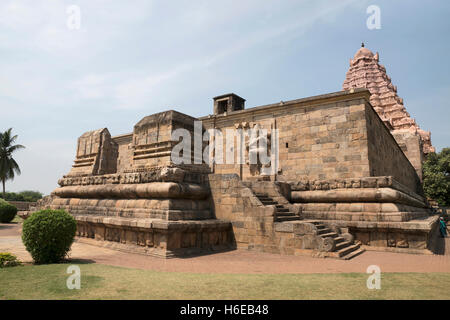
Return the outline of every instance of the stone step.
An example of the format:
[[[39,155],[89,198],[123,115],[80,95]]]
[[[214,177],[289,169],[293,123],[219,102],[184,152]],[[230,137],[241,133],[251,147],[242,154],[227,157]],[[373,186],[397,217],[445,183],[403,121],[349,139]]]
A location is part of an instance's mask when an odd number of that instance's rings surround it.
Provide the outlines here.
[[[336,250],[338,250],[342,249],[351,245],[352,244],[348,241],[342,241],[338,243],[336,243]]]
[[[334,232],[331,229],[327,228],[321,228],[323,229],[319,229],[317,232],[318,235],[326,234]]]
[[[365,251],[364,249],[360,248],[359,248],[355,250],[346,255],[341,257],[340,259],[347,260],[351,259],[359,255]]]
[[[291,212],[278,212],[277,211],[276,216],[295,216],[295,213]]]
[[[289,209],[287,208],[278,208],[277,206],[277,212],[289,212]]]
[[[321,237],[329,237],[334,238],[338,237],[338,234],[334,232],[327,232],[329,233],[320,234]]]
[[[335,238],[334,239],[336,244],[338,244],[338,243],[346,241],[343,237],[339,236]]]
[[[269,205],[273,205],[277,204],[277,202],[271,201],[262,201],[260,202],[266,206]]]
[[[302,219],[298,216],[294,216],[296,215],[292,216],[288,216],[276,217],[275,221],[277,222],[290,221],[295,221],[300,220]]]
[[[359,249],[360,247],[359,245],[353,244],[355,245],[350,245],[340,249],[340,250],[335,251],[338,255],[340,258],[347,255],[352,252]]]

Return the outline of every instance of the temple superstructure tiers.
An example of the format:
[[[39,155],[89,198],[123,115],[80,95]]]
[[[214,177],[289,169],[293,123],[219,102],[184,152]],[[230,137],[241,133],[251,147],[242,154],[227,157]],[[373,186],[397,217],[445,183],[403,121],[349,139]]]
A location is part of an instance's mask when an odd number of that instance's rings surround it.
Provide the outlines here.
[[[378,52],[375,54],[368,49],[363,45],[356,53],[353,59],[350,59],[350,66],[343,84],[343,90],[349,90],[353,88],[366,88],[371,92],[370,102],[376,111],[395,137],[400,137],[402,132],[408,136],[418,136],[421,150],[425,156],[429,153],[436,151],[431,143],[431,135],[429,131],[421,130],[419,126],[407,111],[403,103],[403,99],[397,95],[397,87],[391,83],[391,78],[386,74],[386,69],[383,65],[379,64],[379,56]],[[397,141],[404,150],[404,138]],[[408,152],[405,152],[409,159]]]

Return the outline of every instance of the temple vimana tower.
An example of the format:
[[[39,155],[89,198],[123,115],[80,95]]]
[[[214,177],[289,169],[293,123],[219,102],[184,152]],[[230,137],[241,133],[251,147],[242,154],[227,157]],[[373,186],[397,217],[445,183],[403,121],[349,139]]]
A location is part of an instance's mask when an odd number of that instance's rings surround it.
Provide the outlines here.
[[[78,241],[116,249],[164,257],[186,256],[235,249],[245,249],[273,253],[349,259],[367,250],[429,254],[434,252],[439,240],[437,219],[424,196],[421,183],[422,163],[428,153],[433,151],[429,132],[421,130],[415,120],[411,118],[383,66],[379,64],[379,56],[362,46],[351,60],[342,91],[245,109],[245,99],[231,93],[213,97],[212,114],[197,118],[171,110],[147,116],[139,121],[130,133],[114,136],[105,128],[85,133],[78,138],[75,161],[70,172],[58,181],[60,186],[48,197],[40,201],[36,208],[65,209],[76,218]],[[227,155],[221,159],[217,156],[222,152]],[[187,148],[179,148],[182,140]]]
[[[343,90],[349,90],[353,88],[366,88],[371,92],[370,102],[377,113],[391,132],[397,142],[404,152],[408,159],[415,168],[420,178],[422,178],[422,164],[426,155],[431,152],[435,151],[431,144],[431,136],[430,132],[421,130],[415,120],[411,118],[403,104],[403,100],[397,94],[397,87],[393,85],[390,78],[387,74],[384,66],[379,64],[379,53],[374,54],[362,45],[350,62],[350,67],[347,73],[343,86]]]

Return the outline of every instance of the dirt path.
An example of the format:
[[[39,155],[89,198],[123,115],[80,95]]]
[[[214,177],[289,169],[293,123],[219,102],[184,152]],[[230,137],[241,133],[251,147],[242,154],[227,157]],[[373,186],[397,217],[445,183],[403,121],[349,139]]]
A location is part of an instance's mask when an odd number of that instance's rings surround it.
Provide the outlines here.
[[[366,272],[368,265],[378,265],[382,272],[450,272],[450,255],[418,255],[367,251],[361,255],[348,261],[297,256],[290,256],[238,250],[190,258],[164,259],[136,254],[125,253],[81,243],[75,242],[72,247],[70,258],[95,263],[117,266],[161,271],[178,272],[211,273],[331,273]],[[20,224],[0,224],[0,252],[10,252],[18,256],[20,260],[27,262],[33,261],[21,242]],[[446,249],[450,248],[450,238],[446,238]]]

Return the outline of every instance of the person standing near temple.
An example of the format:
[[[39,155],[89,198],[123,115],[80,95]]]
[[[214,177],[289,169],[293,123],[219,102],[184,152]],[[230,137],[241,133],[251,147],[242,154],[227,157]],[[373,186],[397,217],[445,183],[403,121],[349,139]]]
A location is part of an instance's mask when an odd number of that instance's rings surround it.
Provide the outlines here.
[[[439,225],[441,236],[445,238],[447,235],[447,228],[444,220],[443,217],[440,217],[439,220]]]

